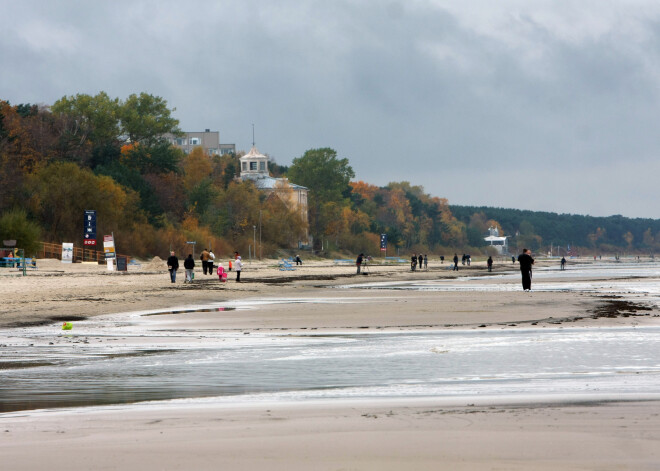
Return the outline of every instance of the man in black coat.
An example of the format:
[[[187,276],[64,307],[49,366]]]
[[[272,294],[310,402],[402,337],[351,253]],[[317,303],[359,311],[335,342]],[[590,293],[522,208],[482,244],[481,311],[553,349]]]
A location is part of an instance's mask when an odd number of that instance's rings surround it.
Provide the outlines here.
[[[361,266],[363,261],[364,255],[363,253],[360,253],[357,258],[356,260],[357,274],[360,274],[361,270]]]
[[[176,271],[178,270],[179,266],[179,262],[177,257],[175,256],[175,252],[171,251],[169,256],[167,260],[167,264],[169,272],[170,272],[171,282],[175,284],[176,276]]]
[[[186,276],[184,282],[192,283],[195,264],[192,254],[189,254],[187,258],[184,261],[184,267],[186,272]]]
[[[524,291],[531,291],[532,271],[532,265],[534,264],[534,260],[531,256],[531,250],[524,248],[523,253],[519,255],[518,260],[520,267],[522,278],[522,283]]]

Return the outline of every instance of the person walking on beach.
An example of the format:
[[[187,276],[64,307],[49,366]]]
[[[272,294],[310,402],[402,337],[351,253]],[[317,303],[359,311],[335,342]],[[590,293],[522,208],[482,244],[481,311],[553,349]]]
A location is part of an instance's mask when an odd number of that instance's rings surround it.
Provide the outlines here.
[[[415,271],[417,263],[417,258],[416,254],[413,253],[411,259],[411,271]]]
[[[232,260],[230,259],[228,263],[228,270],[229,272],[232,271],[233,263],[232,265]]]
[[[295,259],[296,265],[301,265],[303,264],[301,259],[299,255],[296,255]]]
[[[418,265],[420,270],[422,269],[423,263],[423,255],[420,253],[418,257]]]
[[[488,260],[487,261],[488,272],[492,272],[493,261],[492,256],[489,256]]]
[[[186,282],[191,283],[193,279],[194,273],[195,262],[193,258],[192,254],[189,254],[187,258],[184,261],[185,274],[185,278],[184,282]]]
[[[453,260],[454,264],[453,271],[458,271],[458,257],[456,253],[454,254]]]
[[[361,270],[362,263],[364,258],[364,254],[362,253],[360,253],[357,258],[356,260],[357,274],[360,274]]]
[[[565,270],[565,266],[566,262],[565,256],[564,258],[563,256],[560,262],[560,268],[561,270]]]
[[[515,264],[516,258],[515,260],[515,256],[512,256],[511,259],[512,259],[512,263]]]
[[[175,283],[176,277],[176,271],[177,271],[179,267],[179,263],[178,259],[175,255],[175,251],[171,251],[169,256],[167,260],[167,264],[170,275],[171,281],[171,283]]]
[[[526,291],[531,291],[532,273],[532,265],[534,264],[534,260],[531,256],[531,250],[524,248],[522,254],[518,256],[518,261],[520,265],[520,270],[521,270],[523,290]]]
[[[211,274],[209,269],[208,269],[209,252],[208,249],[204,249],[201,253],[200,258],[202,264],[203,274],[206,275],[208,271],[209,276]]]
[[[445,259],[444,255],[442,255],[440,256],[441,264],[445,263],[444,262],[444,257]]]
[[[237,276],[236,277],[236,282],[240,282],[240,277],[242,269],[242,260],[240,255],[238,255],[238,252],[235,252],[235,257],[234,265]]]
[[[426,270],[428,265],[428,261],[427,254],[424,254],[424,259],[423,257],[424,265],[425,270]]]
[[[214,262],[215,256],[211,249],[209,247],[208,271],[209,275],[212,275],[214,270]]]

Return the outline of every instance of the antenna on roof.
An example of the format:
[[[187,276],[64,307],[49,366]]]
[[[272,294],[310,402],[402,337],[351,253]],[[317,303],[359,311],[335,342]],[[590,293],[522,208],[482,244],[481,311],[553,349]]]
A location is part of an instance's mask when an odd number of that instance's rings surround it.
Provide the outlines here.
[[[254,123],[252,123],[252,132],[253,136],[252,147],[256,146],[255,145],[254,128]]]

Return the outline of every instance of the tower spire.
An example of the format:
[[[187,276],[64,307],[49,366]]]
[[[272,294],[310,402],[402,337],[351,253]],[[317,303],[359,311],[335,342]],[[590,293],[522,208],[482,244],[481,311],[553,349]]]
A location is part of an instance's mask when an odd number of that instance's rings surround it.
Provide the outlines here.
[[[255,138],[254,127],[254,123],[252,123],[252,135],[253,133],[252,147],[255,147]]]

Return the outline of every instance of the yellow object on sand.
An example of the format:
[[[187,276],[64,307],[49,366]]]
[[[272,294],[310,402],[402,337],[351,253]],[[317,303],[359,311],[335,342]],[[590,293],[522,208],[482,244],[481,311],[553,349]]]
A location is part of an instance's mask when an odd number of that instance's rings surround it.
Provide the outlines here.
[[[64,322],[62,328],[62,330],[71,330],[72,328],[72,323],[68,322]]]

